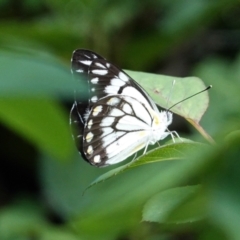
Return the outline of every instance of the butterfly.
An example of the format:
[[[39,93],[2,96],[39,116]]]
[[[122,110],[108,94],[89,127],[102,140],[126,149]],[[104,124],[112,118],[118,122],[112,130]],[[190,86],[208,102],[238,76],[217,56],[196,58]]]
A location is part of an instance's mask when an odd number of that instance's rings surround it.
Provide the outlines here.
[[[140,150],[144,148],[144,154],[146,153],[148,145],[152,145],[170,135],[173,137],[173,132],[168,131],[168,127],[172,122],[172,113],[167,110],[163,111],[159,111],[157,106],[151,98],[142,87],[121,69],[120,69],[96,53],[89,50],[78,49],[73,52],[71,61],[72,63],[72,72],[78,84],[78,88],[75,94],[75,99],[70,114],[70,124],[72,128],[72,133],[77,147],[83,159],[95,166],[102,167],[118,163],[123,161]]]

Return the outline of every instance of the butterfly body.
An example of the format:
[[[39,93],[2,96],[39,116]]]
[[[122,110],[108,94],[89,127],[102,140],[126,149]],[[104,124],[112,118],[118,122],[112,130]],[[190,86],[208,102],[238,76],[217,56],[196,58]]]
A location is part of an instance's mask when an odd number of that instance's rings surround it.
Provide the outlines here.
[[[159,111],[157,106],[143,89],[123,71],[112,64],[97,54],[87,50],[74,50],[72,61],[72,71],[84,88],[76,92],[77,98],[72,107],[70,118],[70,123],[73,128],[73,134],[77,147],[83,158],[91,164],[100,167],[115,164],[124,160],[138,151],[145,148],[144,153],[145,153],[149,144],[154,144],[159,141],[172,134],[167,128],[172,123],[172,113],[168,111]]]

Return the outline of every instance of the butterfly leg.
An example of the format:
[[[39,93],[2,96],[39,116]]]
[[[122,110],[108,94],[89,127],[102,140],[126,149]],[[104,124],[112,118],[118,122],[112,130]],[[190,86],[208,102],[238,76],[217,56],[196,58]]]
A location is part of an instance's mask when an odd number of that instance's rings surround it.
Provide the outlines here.
[[[176,137],[177,137],[182,141],[183,141],[179,135],[176,131],[172,131],[171,133],[176,135]]]
[[[146,154],[149,143],[150,142],[148,142],[144,150],[143,155],[145,155]],[[137,153],[139,152],[136,152],[131,162],[135,161],[137,157]]]
[[[175,139],[173,133],[171,132],[168,133],[170,134],[173,141],[175,144]]]
[[[134,155],[133,160],[132,158],[131,162],[135,161],[137,156],[137,151]]]
[[[143,155],[145,155],[146,154],[149,143],[149,141],[148,141],[144,150]]]
[[[168,131],[171,136],[174,143],[175,143],[175,139],[174,135],[179,139],[182,141],[183,141],[179,135],[176,131],[169,131],[168,129]]]

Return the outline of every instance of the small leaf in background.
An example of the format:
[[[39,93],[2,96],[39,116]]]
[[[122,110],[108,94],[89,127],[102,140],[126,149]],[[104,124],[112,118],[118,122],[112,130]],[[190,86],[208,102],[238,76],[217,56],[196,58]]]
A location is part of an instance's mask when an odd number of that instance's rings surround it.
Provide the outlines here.
[[[13,205],[4,209],[1,209],[0,214],[0,239],[17,239],[18,235],[23,235],[28,236],[30,232],[34,235],[43,227],[45,223],[44,218],[42,212],[42,208],[33,201],[31,201],[28,199],[19,199],[15,202],[11,204]]]
[[[198,201],[192,197],[199,192],[200,186],[187,186],[183,187],[174,188],[163,191],[158,194],[154,196],[149,200],[148,200],[143,209],[143,215],[142,220],[145,221],[155,222],[162,223],[183,223],[195,221],[202,219],[203,215],[202,208],[202,201]],[[185,204],[184,209],[183,208],[182,204]],[[180,212],[180,208],[182,208],[182,212]]]
[[[167,108],[171,107],[174,104],[200,91],[205,89],[206,87],[201,79],[194,77],[179,78],[155,74],[145,73],[141,72],[127,71],[128,74],[140,84],[146,90],[156,103],[162,107]],[[171,109],[175,113],[185,118],[189,118],[195,121],[199,122],[201,119],[208,106],[209,99],[207,91],[183,102]],[[175,80],[176,84],[172,87],[172,85],[174,80]],[[171,90],[172,92],[170,97]]]
[[[202,126],[209,132],[212,134],[217,134],[222,131],[228,128],[228,126],[232,126],[239,122],[235,120],[240,119],[240,112],[237,103],[240,103],[240,96],[239,92],[240,86],[240,71],[239,73],[240,65],[240,56],[239,52],[236,59],[232,64],[224,59],[212,57],[202,61],[195,69],[193,73],[205,80],[206,84],[212,84],[213,86],[210,96],[211,102],[209,108],[201,122]]]
[[[201,79],[194,77],[179,78],[161,75],[145,73],[141,72],[127,71],[129,75],[133,77],[148,93],[158,105],[164,108],[168,108],[182,100],[205,89],[206,87]],[[199,132],[205,139],[211,143],[214,143],[214,141],[208,133],[203,129],[199,123],[203,115],[208,107],[209,100],[208,91],[204,91],[198,95],[184,101],[172,108],[171,111],[183,117],[196,128]],[[173,80],[177,83],[172,87]]]
[[[39,239],[50,240],[54,239],[63,240],[75,240],[80,239],[71,232],[66,228],[61,228],[54,226],[51,222],[46,221],[46,217],[43,208],[33,200],[20,198],[15,202],[13,202],[11,206],[0,210],[0,240],[19,239]]]
[[[234,134],[232,133],[231,137],[224,143],[219,146],[219,150],[212,159],[215,164],[214,170],[210,176],[206,180],[206,188],[208,192],[209,196],[208,211],[209,209],[209,218],[212,223],[216,225],[226,233],[227,239],[236,240],[240,239],[240,230],[239,226],[240,220],[240,204],[239,206],[240,198],[240,163],[239,159],[240,153],[240,136],[238,131]]]

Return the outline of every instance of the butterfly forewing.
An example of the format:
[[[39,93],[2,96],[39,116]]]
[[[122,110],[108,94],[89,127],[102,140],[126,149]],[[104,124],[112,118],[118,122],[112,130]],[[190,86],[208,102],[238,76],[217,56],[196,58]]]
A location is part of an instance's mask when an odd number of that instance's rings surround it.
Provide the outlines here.
[[[88,50],[80,50],[82,49],[73,51],[72,64],[72,71],[76,77],[77,81],[80,82],[79,86],[80,88],[76,94],[78,99],[82,102],[81,95],[86,99],[87,98],[89,102],[89,107],[103,97],[114,94],[127,95],[136,96],[140,101],[144,102],[148,102],[152,108],[156,107],[155,103],[151,99],[145,91],[128,75],[122,70],[117,67],[99,55]],[[86,97],[86,91],[89,95]]]
[[[83,103],[89,107],[89,103],[91,104],[90,100],[91,96],[90,84],[89,79],[89,70],[91,65],[93,61],[99,59],[104,59],[101,56],[91,51],[87,50],[78,49],[73,52],[72,61],[72,72],[77,82],[77,86],[75,94],[76,101],[80,103],[81,104]]]
[[[140,102],[147,103],[153,108],[155,109],[156,105],[151,99],[145,91],[127,74],[122,70],[117,67],[104,59],[95,59],[89,68],[89,82],[90,88],[91,94],[90,92],[91,97],[90,98],[91,102],[95,103],[96,102],[103,97],[110,95],[118,95],[135,96]]]
[[[98,54],[88,50],[78,49],[73,52],[72,61],[72,71],[79,74],[86,74],[87,76],[89,67],[90,66],[93,60],[100,59],[105,59],[99,55]]]

